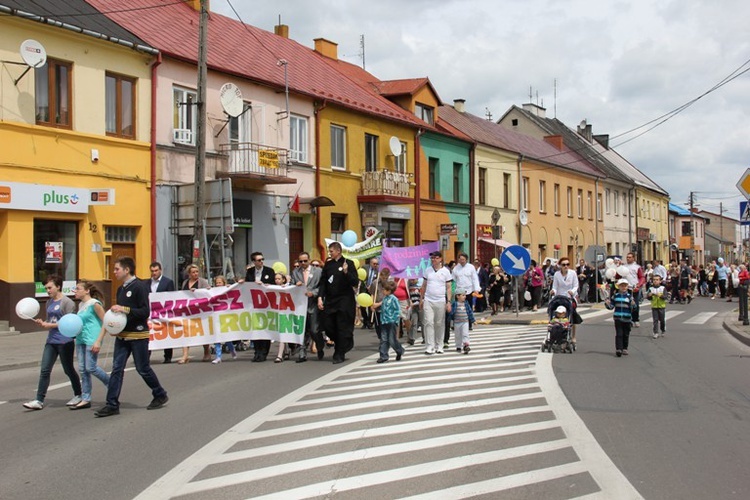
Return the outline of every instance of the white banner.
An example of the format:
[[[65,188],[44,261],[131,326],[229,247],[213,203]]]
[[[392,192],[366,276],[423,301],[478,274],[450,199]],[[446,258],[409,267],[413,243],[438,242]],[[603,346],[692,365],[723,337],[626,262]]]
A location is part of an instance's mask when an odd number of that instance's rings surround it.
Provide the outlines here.
[[[238,340],[257,340],[264,339],[296,344],[303,343],[308,299],[304,286],[287,286],[265,285],[246,282],[226,287],[217,287],[192,291],[183,291],[152,293],[149,297],[151,311],[150,320],[150,350],[210,344]]]

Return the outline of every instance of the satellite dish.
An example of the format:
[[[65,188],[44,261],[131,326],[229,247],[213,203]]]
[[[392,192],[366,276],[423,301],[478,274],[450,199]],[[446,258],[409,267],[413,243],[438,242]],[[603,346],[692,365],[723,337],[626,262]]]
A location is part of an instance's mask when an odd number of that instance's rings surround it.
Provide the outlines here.
[[[43,66],[46,62],[47,57],[46,52],[42,44],[32,39],[27,39],[20,45],[20,54],[23,60],[29,67],[36,68]]]
[[[244,109],[244,104],[241,91],[234,83],[225,83],[220,89],[220,100],[222,107],[227,114],[232,117],[237,117],[243,113]]]
[[[520,221],[521,225],[526,226],[528,223],[528,218],[527,213],[523,210],[522,209],[519,213],[519,223]]]
[[[389,141],[389,146],[391,153],[395,156],[400,156],[402,152],[402,148],[401,143],[398,137],[394,136],[392,136]]]

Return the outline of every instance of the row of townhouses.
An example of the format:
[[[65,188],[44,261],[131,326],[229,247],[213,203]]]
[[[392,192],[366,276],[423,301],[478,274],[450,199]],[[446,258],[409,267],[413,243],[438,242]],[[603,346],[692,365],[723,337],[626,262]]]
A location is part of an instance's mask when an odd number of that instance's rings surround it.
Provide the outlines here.
[[[253,251],[263,252],[267,261],[290,263],[302,249],[317,257],[325,255],[325,238],[338,239],[345,230],[354,230],[362,241],[370,227],[380,232],[385,246],[405,246],[440,240],[448,261],[461,251],[487,262],[509,244],[522,244],[540,262],[548,257],[622,254],[634,250],[641,261],[672,258],[677,240],[670,232],[669,194],[610,147],[607,135],[596,135],[586,121],[571,129],[534,103],[511,108],[496,122],[468,113],[461,98],[445,105],[427,77],[384,80],[338,57],[336,43],[319,37],[311,48],[289,38],[289,26],[278,25],[270,32],[212,12],[208,24],[206,126],[205,178],[195,179],[198,109],[197,74],[200,2],[89,0],[0,0],[0,142],[0,318],[21,330],[30,328],[12,312],[16,302],[26,296],[44,297],[42,282],[49,273],[61,274],[68,288],[79,278],[91,279],[113,293],[112,267],[118,256],[134,256],[138,275],[146,278],[149,261],[161,260],[167,275],[177,276],[192,256],[196,181],[205,185],[206,272],[242,276]]]

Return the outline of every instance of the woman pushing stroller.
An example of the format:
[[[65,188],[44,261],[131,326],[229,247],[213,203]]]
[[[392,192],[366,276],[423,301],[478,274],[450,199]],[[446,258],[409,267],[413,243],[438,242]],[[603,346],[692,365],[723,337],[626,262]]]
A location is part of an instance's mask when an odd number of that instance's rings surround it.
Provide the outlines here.
[[[571,335],[571,343],[574,350],[576,345],[576,325],[581,324],[583,320],[576,310],[577,305],[576,301],[578,294],[579,282],[576,273],[570,269],[570,261],[568,257],[563,257],[558,261],[559,270],[555,272],[551,289],[551,296],[550,305],[553,302],[555,297],[565,297],[571,302],[570,315],[570,320],[572,324]]]

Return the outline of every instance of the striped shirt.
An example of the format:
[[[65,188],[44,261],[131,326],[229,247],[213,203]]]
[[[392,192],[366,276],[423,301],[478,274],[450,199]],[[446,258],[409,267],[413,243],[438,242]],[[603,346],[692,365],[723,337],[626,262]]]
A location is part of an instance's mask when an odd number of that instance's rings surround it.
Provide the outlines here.
[[[628,322],[628,323],[632,321],[632,311],[634,304],[633,297],[630,292],[616,292],[610,299],[609,303],[605,305],[609,309],[614,309],[613,317],[617,321]]]

